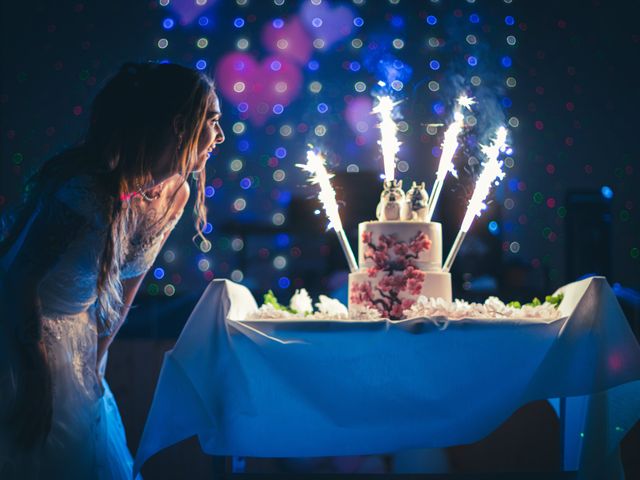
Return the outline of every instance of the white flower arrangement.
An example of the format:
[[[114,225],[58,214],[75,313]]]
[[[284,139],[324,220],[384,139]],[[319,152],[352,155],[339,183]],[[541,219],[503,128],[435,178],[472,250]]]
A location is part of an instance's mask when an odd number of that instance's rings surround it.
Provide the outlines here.
[[[348,308],[338,300],[322,295],[319,296],[319,302],[315,304],[318,310],[314,312],[313,303],[311,298],[305,288],[296,290],[291,298],[288,307],[280,304],[274,294],[270,291],[264,296],[264,302],[259,309],[248,315],[247,320],[277,320],[306,319],[347,320],[349,316]]]
[[[555,319],[561,315],[557,307],[563,297],[547,297],[547,301],[542,303],[536,299],[530,304],[521,305],[516,302],[506,304],[496,297],[488,297],[484,303],[471,303],[457,299],[451,302],[438,298],[419,296],[413,306],[403,312],[405,318],[436,317],[457,320],[465,318],[480,319]],[[314,312],[312,299],[305,288],[294,291],[288,307],[280,304],[271,290],[265,296],[265,301],[258,309],[247,316],[247,320],[351,320],[366,321],[381,320],[380,314],[376,309],[363,305],[352,305],[349,309],[338,300],[324,295],[320,295]]]
[[[305,315],[309,313],[313,313],[313,305],[312,300],[307,291],[303,288],[295,291],[294,295],[291,297],[289,307],[292,310]]]
[[[554,319],[561,315],[556,304],[548,302],[532,305],[516,306],[505,304],[496,297],[488,297],[483,304],[477,303],[471,303],[457,299],[451,302],[446,301],[440,298],[432,298],[420,296],[411,308],[407,309],[403,313],[406,318],[425,317],[444,317],[454,320],[465,318],[494,319],[501,318],[510,319],[514,318],[521,319]]]

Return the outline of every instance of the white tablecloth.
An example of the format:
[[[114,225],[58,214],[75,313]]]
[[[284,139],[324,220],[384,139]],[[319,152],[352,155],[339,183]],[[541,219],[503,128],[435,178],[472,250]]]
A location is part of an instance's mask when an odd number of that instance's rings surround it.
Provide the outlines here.
[[[212,281],[197,304],[173,350],[167,352],[135,462],[136,470],[157,451],[197,434],[202,448],[208,454],[266,457],[296,457],[385,453],[423,447],[442,447],[473,442],[485,437],[520,406],[537,399],[567,397],[565,469],[580,469],[584,475],[619,475],[618,443],[640,417],[640,349],[610,287],[603,277],[594,277],[565,286],[561,312],[563,316],[555,321],[507,320],[462,320],[445,323],[428,318],[396,322],[280,321],[242,321],[257,304],[247,288],[226,280]]]

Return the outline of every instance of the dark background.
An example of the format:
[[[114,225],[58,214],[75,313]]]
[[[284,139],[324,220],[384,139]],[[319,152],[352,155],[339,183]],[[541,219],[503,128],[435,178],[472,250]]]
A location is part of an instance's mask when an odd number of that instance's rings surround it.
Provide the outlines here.
[[[357,222],[372,218],[380,189],[381,160],[374,126],[359,140],[342,115],[353,98],[370,99],[378,81],[386,79],[383,67],[399,60],[404,89],[393,92],[408,129],[398,135],[403,143],[398,159],[405,161],[409,171],[397,174],[408,184],[415,179],[432,185],[443,128],[434,135],[425,134],[427,123],[448,123],[459,84],[478,97],[476,128],[468,130],[465,147],[456,156],[460,182],[449,176],[434,219],[444,224],[444,253],[448,251],[461,220],[477,168],[478,146],[502,119],[518,118],[519,125],[509,130],[514,152],[505,179],[495,192],[488,210],[475,222],[454,267],[454,288],[459,296],[474,298],[498,293],[508,300],[546,294],[584,274],[599,273],[621,287],[640,288],[639,192],[636,187],[639,149],[636,139],[640,34],[635,23],[639,10],[636,2],[542,2],[504,1],[370,2],[333,2],[331,6],[345,5],[365,23],[326,49],[313,51],[310,60],[319,66],[297,65],[303,77],[302,88],[280,115],[271,115],[262,126],[244,120],[231,99],[221,96],[227,140],[208,167],[208,184],[216,188],[209,202],[212,250],[206,254],[190,241],[194,230],[186,214],[155,265],[162,269],[146,279],[142,294],[165,297],[175,289],[175,297],[200,293],[210,278],[232,276],[260,295],[271,287],[285,302],[294,288],[307,287],[313,295],[330,292],[343,297],[346,265],[323,215],[315,216],[315,191],[294,165],[303,161],[308,141],[322,147],[328,155],[349,236],[355,251]],[[283,5],[252,0],[244,5],[229,1],[206,2],[191,22],[182,26],[175,1],[164,7],[156,2],[2,2],[1,160],[0,207],[3,211],[18,198],[23,178],[52,154],[78,141],[84,134],[90,102],[102,83],[126,60],[170,60],[193,66],[205,59],[205,71],[215,76],[216,61],[237,49],[238,38],[249,40],[247,52],[260,61],[268,55],[260,35],[265,25],[278,18],[286,20],[299,15],[303,2],[286,1]],[[315,80],[323,84],[322,92],[313,95],[307,86]],[[312,134],[317,124],[328,127],[323,138]],[[294,133],[285,138],[279,134],[281,126],[291,126]],[[439,38],[442,47],[428,48],[428,38]],[[282,226],[273,224],[274,212],[286,217]],[[352,85],[363,81],[368,90],[358,94]],[[273,266],[278,255],[287,263],[281,270]],[[404,40],[403,49],[394,49],[391,42],[397,38]],[[478,89],[469,82],[474,74],[483,80]],[[235,158],[244,162],[237,173],[230,166]],[[237,198],[247,201],[243,211],[233,207]],[[280,168],[287,177],[275,182],[273,173]],[[432,79],[441,85],[435,93],[426,86]],[[468,54],[478,57],[477,67],[468,66]],[[195,45],[200,37],[209,40],[204,50]],[[428,66],[433,58],[441,63],[437,72]],[[170,41],[166,49],[157,48],[161,37]],[[234,133],[234,123],[243,122],[244,132]],[[504,84],[509,76],[518,82],[512,89]],[[170,31],[163,27],[164,19],[175,20]],[[506,35],[516,36],[516,45],[507,45]],[[475,46],[465,41],[468,34],[477,36]],[[350,43],[357,38],[364,43],[358,50]],[[320,102],[327,104],[327,113],[317,111]],[[277,148],[287,149],[284,158],[277,157]],[[435,26],[426,22],[428,14],[436,17]],[[512,60],[508,68],[501,63],[506,55]],[[245,21],[241,29],[234,26],[236,18]],[[359,63],[357,72],[349,68],[351,62]]]

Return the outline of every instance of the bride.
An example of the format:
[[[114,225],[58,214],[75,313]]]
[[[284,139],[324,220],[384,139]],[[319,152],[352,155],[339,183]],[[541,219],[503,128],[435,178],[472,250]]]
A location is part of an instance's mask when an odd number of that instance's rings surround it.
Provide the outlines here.
[[[173,64],[129,64],[125,64],[94,99],[86,141],[47,161],[28,182],[24,202],[11,218],[3,220],[0,241],[0,478],[131,479],[133,461],[127,448],[123,426],[113,397],[103,377],[108,348],[121,325],[145,275],[180,216],[190,194],[188,176],[198,179],[194,212],[197,232],[201,237],[206,213],[204,202],[205,163],[215,146],[224,141],[218,100],[211,81],[199,72]]]

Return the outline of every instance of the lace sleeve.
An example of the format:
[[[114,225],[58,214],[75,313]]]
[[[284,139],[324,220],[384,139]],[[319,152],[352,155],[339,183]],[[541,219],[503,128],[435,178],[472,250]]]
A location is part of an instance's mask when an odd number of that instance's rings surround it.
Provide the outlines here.
[[[140,219],[137,227],[129,242],[125,264],[121,268],[121,278],[125,279],[138,276],[148,271],[155,261],[162,247],[164,238],[172,231],[183,214],[184,206],[189,195],[188,187],[178,192],[176,202],[170,206],[156,205],[148,205],[138,197],[132,207],[137,210],[136,214]]]

